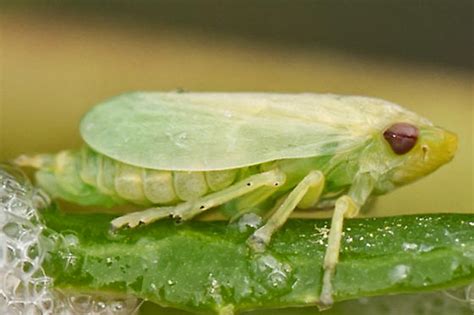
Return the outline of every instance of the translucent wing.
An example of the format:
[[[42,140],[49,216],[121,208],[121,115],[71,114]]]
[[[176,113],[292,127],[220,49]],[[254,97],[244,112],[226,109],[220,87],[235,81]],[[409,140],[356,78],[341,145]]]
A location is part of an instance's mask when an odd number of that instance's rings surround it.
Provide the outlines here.
[[[156,169],[194,171],[218,170],[243,167],[277,159],[310,157],[338,153],[361,145],[376,132],[398,119],[404,121],[419,121],[420,117],[395,105],[382,100],[363,97],[322,94],[225,93],[134,93],[122,95],[100,104],[87,113],[81,123],[81,133],[86,143],[96,151],[122,162],[137,166]]]

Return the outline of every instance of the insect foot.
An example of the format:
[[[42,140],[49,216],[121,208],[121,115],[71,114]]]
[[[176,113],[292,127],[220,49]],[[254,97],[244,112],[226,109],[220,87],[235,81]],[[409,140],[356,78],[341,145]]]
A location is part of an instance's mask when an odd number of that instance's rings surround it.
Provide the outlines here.
[[[142,224],[146,225],[160,219],[165,218],[172,216],[174,219],[176,216],[173,211],[176,208],[172,207],[165,207],[161,208],[152,208],[142,211],[130,213],[119,217],[111,221],[111,228],[114,230],[124,227],[134,228]]]
[[[131,214],[125,215],[117,218],[111,221],[111,228],[112,230],[116,230],[125,227],[133,228],[138,226],[142,222],[140,218],[140,216],[136,215],[138,213],[133,213]]]
[[[255,233],[254,232],[247,240],[247,244],[254,252],[259,253],[264,252],[266,248],[266,246],[269,242],[270,239],[265,237],[262,235]]]
[[[318,302],[317,306],[320,311],[323,311],[329,309],[333,306],[334,302],[334,301],[331,294],[324,294],[326,295],[321,295],[319,303]]]

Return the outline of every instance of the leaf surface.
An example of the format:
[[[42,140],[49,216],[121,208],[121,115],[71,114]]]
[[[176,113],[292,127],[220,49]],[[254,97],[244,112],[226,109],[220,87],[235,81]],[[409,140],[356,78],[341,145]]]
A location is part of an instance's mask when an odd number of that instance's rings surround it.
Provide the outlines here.
[[[49,229],[63,237],[51,249],[44,263],[45,270],[54,280],[55,286],[64,290],[83,291],[108,291],[118,294],[131,294],[158,304],[201,313],[214,313],[226,308],[237,310],[316,305],[321,287],[322,265],[329,224],[328,220],[290,220],[275,236],[266,252],[254,255],[244,243],[254,229],[237,222],[230,225],[224,222],[203,222],[195,221],[178,225],[170,221],[163,221],[134,230],[127,230],[111,234],[109,230],[110,214],[64,214],[52,210],[44,213],[44,220]],[[346,220],[340,259],[334,281],[334,300],[339,301],[368,296],[426,291],[466,284],[474,281],[474,214],[435,214]]]

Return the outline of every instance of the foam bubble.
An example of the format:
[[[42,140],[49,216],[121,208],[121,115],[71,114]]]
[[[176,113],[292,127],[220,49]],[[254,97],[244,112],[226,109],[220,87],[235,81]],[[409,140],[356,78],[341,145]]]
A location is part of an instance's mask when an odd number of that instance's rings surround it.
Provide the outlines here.
[[[71,246],[77,245],[79,240],[76,236],[71,234],[64,237],[46,228],[41,222],[37,206],[48,202],[48,197],[34,189],[24,174],[20,171],[7,165],[0,164],[0,314],[108,314],[121,315],[137,313],[140,303],[136,297],[117,297],[100,294],[62,292],[53,288],[53,279],[45,274],[41,266],[46,252],[46,241],[55,243],[59,240]]]

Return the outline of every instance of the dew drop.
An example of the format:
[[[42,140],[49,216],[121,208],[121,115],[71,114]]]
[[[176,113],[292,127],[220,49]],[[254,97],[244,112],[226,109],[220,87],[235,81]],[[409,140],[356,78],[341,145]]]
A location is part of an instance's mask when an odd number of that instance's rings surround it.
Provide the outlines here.
[[[410,243],[404,242],[402,245],[402,249],[405,251],[412,251],[417,249],[418,247],[418,245],[414,243]]]
[[[63,238],[64,245],[68,248],[70,247],[74,247],[78,245],[79,244],[79,240],[77,236],[73,234],[65,234]]]
[[[99,313],[100,313],[106,310],[107,306],[106,302],[105,302],[101,300],[97,300],[94,304],[94,312]]]
[[[113,301],[110,305],[110,307],[113,312],[118,312],[116,313],[123,311],[126,307],[126,305],[124,301],[120,300],[115,300],[117,301]]]
[[[70,297],[70,304],[73,310],[79,313],[89,313],[92,309],[92,299],[90,295],[81,295],[77,296],[74,296]]]
[[[244,233],[247,229],[247,227],[254,228],[252,229],[257,229],[260,225],[262,222],[262,218],[258,215],[254,213],[248,213],[244,215],[239,219],[238,223],[239,231]]]
[[[113,260],[111,257],[107,257],[106,260],[106,264],[108,267],[112,266]]]
[[[265,281],[268,286],[274,288],[282,288],[286,286],[288,282],[289,275],[291,272],[291,267],[287,264],[279,261],[274,257],[270,255],[262,255],[257,261],[257,266],[260,273],[265,276]]]
[[[408,278],[409,273],[411,269],[410,266],[409,266],[401,264],[396,266],[391,270],[389,276],[392,282],[395,283],[403,282],[404,280]]]
[[[420,245],[418,250],[421,252],[429,252],[433,250],[434,248],[434,246],[423,244]]]

